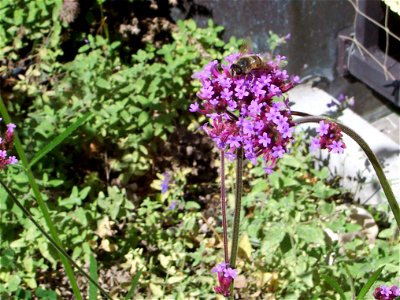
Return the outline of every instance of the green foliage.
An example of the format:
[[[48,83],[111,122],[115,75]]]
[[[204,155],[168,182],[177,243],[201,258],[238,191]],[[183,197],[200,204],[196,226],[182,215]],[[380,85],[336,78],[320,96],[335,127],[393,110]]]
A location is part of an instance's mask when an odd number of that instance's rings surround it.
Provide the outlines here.
[[[19,1],[5,0],[0,2],[0,60],[6,57],[11,60],[15,61],[21,58],[20,52],[32,44],[40,44],[45,43],[45,47],[53,49],[59,44],[62,25],[58,20],[58,15],[63,1],[55,0],[43,1],[25,0],[22,6]]]
[[[217,193],[214,182],[195,184],[188,179],[199,170],[173,162],[168,166],[171,177],[168,192],[160,194],[165,167],[157,164],[164,159],[162,148],[179,126],[188,128],[191,118],[187,110],[195,95],[195,87],[190,75],[211,59],[218,59],[236,49],[241,42],[232,38],[227,44],[219,38],[223,28],[210,22],[206,28],[198,28],[193,20],[178,22],[170,34],[170,39],[158,47],[150,45],[125,57],[122,38],[105,37],[93,30],[77,33],[79,47],[66,60],[60,44],[70,32],[67,24],[60,21],[61,0],[35,1],[31,0],[19,1],[3,0],[0,4],[0,73],[11,82],[11,95],[7,104],[29,157],[33,159],[35,176],[66,250],[81,266],[90,263],[90,273],[103,279],[112,278],[106,285],[119,299],[135,293],[135,299],[215,299],[213,288],[217,279],[210,274],[211,267],[222,260],[222,246]],[[339,205],[341,191],[328,184],[328,169],[315,170],[312,157],[306,155],[300,138],[291,155],[282,160],[279,170],[267,178],[262,169],[254,168],[247,174],[238,264],[243,285],[237,291],[243,299],[274,297],[278,299],[309,299],[311,290],[315,299],[337,299],[342,292],[347,300],[360,291],[368,281],[370,271],[386,265],[379,279],[386,283],[399,276],[397,256],[400,249],[394,234],[395,227],[385,228],[373,245],[358,235],[345,244],[331,239],[327,231],[340,235],[360,233],[360,226],[351,221],[350,214]],[[56,299],[67,286],[60,286],[64,278],[57,255],[37,229],[25,217],[0,188],[1,229],[0,234],[0,296],[5,298],[30,299]],[[8,168],[0,175],[39,222],[44,223],[42,213],[33,201],[27,178],[17,166]],[[65,138],[71,124],[80,124],[89,111],[95,115],[60,144],[48,144],[57,137]],[[82,292],[94,299],[97,291],[82,280]],[[271,33],[270,46],[272,51],[286,40]],[[382,224],[386,224],[379,211],[373,215]],[[97,1],[96,5],[106,5],[108,1]]]

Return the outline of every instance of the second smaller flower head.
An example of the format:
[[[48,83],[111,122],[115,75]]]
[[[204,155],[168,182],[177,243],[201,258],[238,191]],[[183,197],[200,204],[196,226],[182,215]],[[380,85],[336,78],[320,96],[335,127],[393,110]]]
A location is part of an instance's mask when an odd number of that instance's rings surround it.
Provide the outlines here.
[[[218,275],[219,285],[214,288],[215,292],[222,295],[226,297],[230,296],[230,287],[234,279],[236,278],[237,274],[237,270],[235,269],[230,268],[228,263],[223,262],[214,267],[211,272],[213,273],[217,273]]]
[[[373,295],[375,299],[380,300],[393,300],[398,298],[399,296],[400,298],[400,288],[399,288],[395,285],[394,285],[391,287],[383,285],[377,287],[374,292]]]
[[[318,149],[328,149],[329,152],[336,153],[342,153],[346,147],[345,143],[342,140],[342,133],[340,128],[338,124],[334,123],[324,122],[326,121],[320,121],[319,126],[317,129],[319,136],[312,139],[311,144],[311,151],[314,151]]]

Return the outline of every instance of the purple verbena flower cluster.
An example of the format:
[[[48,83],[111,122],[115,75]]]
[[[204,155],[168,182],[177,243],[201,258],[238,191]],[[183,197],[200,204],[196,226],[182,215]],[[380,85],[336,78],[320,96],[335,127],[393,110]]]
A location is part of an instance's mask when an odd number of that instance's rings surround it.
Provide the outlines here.
[[[398,298],[399,296],[400,298],[400,288],[395,285],[394,285],[391,287],[383,285],[376,288],[373,294],[374,298],[378,300],[393,300]]]
[[[201,81],[202,86],[197,95],[201,101],[200,105],[196,102],[190,106],[190,111],[206,115],[212,120],[203,126],[204,130],[214,141],[219,149],[225,150],[227,158],[233,159],[236,150],[242,147],[246,158],[255,165],[259,156],[263,157],[265,171],[271,174],[278,158],[282,157],[288,151],[287,147],[293,138],[292,134],[294,125],[285,92],[292,88],[294,84],[299,82],[298,76],[290,77],[285,70],[281,70],[280,65],[286,58],[278,55],[274,60],[266,61],[263,67],[251,70],[248,74],[233,76],[231,70],[231,65],[240,58],[242,54],[236,53],[226,57],[224,64],[219,64],[216,60],[209,63],[199,72],[194,73],[193,77]]]
[[[12,149],[14,137],[14,130],[16,127],[16,125],[12,123],[8,123],[10,124],[7,124],[7,128],[6,132],[4,136],[0,136],[0,170],[2,170],[8,165],[12,164],[16,164],[18,161],[15,156],[9,156],[8,153]],[[0,117],[0,121],[2,120]]]
[[[314,137],[311,141],[310,147],[312,152],[318,149],[328,149],[329,152],[336,153],[342,153],[346,147],[345,143],[342,140],[342,133],[340,127],[335,123],[328,123],[324,121],[320,121],[319,126],[317,130],[319,137]]]
[[[224,262],[222,262],[212,269],[211,273],[217,273],[219,282],[220,285],[215,287],[214,289],[217,293],[222,295],[226,297],[230,296],[230,286],[233,280],[236,278],[237,274],[237,270],[235,269],[230,268],[228,263]]]

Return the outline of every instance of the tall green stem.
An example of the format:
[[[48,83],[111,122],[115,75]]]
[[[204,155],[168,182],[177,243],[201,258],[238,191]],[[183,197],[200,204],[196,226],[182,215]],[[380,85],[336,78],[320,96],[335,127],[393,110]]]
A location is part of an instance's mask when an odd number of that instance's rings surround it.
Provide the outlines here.
[[[241,201],[243,186],[243,148],[239,148],[237,151],[236,174],[235,195],[234,221],[231,252],[230,267],[235,269],[238,249],[239,231],[240,219],[241,205]],[[233,292],[233,281],[231,287],[231,300],[234,297]]]
[[[226,208],[226,202],[225,181],[225,154],[223,150],[220,151],[221,164],[220,168],[221,188],[221,207],[222,219],[223,235],[224,257],[224,259],[225,263],[229,263],[228,243],[227,230]]]
[[[46,204],[43,199],[38,186],[29,166],[29,164],[22,147],[22,145],[17,134],[15,132],[14,144],[20,160],[25,169],[26,173],[34,195],[36,199],[40,209],[42,213],[51,236],[60,248],[62,248],[60,238],[59,240],[58,234],[54,225],[52,221]],[[65,271],[71,285],[74,295],[77,300],[83,300],[78,285],[74,276],[73,270],[69,262],[65,257],[61,255],[60,258],[65,269]],[[11,123],[11,119],[9,115],[5,105],[0,94],[0,111],[6,123]]]
[[[367,156],[373,167],[376,173],[385,194],[395,218],[397,224],[400,229],[400,209],[390,185],[376,156],[368,145],[363,138],[350,128],[329,118],[325,117],[313,116],[303,113],[299,112],[292,112],[293,116],[294,115],[306,116],[302,118],[295,120],[296,124],[308,123],[312,122],[313,123],[318,122],[322,120],[335,123],[339,125],[342,131],[351,137],[355,141],[356,141],[363,150]]]

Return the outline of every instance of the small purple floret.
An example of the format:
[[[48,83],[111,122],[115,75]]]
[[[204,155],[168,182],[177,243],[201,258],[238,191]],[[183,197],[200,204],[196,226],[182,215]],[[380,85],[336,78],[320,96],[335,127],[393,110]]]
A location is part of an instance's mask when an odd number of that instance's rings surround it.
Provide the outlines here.
[[[166,193],[169,187],[170,180],[170,176],[168,172],[164,172],[164,178],[161,185],[161,192],[162,194]]]
[[[189,108],[189,111],[192,112],[197,112],[199,109],[199,105],[196,101],[195,103],[191,104]]]
[[[381,285],[375,289],[373,295],[376,300],[392,300],[397,299],[400,295],[400,290],[397,285],[394,285],[391,287],[383,285]]]

